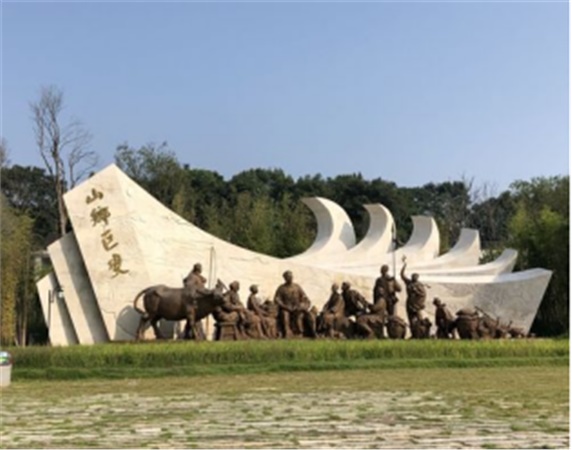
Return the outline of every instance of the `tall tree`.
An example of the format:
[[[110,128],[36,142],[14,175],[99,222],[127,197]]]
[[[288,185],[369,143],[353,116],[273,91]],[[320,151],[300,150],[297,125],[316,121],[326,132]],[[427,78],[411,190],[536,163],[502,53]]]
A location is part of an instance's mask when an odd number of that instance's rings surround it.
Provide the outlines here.
[[[232,211],[232,226],[231,241],[236,244],[255,251],[267,254],[272,254],[274,250],[274,245],[276,238],[274,231],[274,224],[275,220],[274,216],[275,210],[268,196],[264,195],[253,196],[248,192],[243,192],[238,195],[237,202]]]
[[[184,171],[173,151],[169,149],[167,143],[164,142],[159,145],[153,143],[149,143],[136,149],[125,143],[118,146],[115,155],[115,161],[119,168],[141,185],[160,201],[167,206],[171,207],[177,193],[180,189],[184,176]]]
[[[300,253],[306,250],[310,246],[316,235],[316,228],[315,219],[311,212],[297,198],[289,194],[285,194],[277,205],[275,224],[276,229],[273,255],[280,257],[289,257]]]
[[[433,216],[439,227],[441,242],[441,252],[447,251],[450,247],[454,245],[460,233],[461,228],[465,227],[469,218],[471,199],[470,195],[471,187],[471,183],[465,180],[460,181],[438,183],[428,183],[421,187],[409,188],[404,188],[408,195],[410,204],[413,208],[410,214],[421,214]]]
[[[12,207],[30,217],[33,221],[33,232],[35,239],[35,244],[43,248],[58,238],[58,212],[56,194],[53,188],[54,182],[52,178],[46,174],[45,170],[37,167],[15,165],[10,167],[5,166],[0,169],[0,182],[1,190]]]
[[[4,195],[0,193],[0,211],[2,219],[2,226],[0,230],[0,264],[2,269],[0,275],[2,288],[0,294],[1,298],[0,309],[0,341],[3,345],[20,344],[25,344],[27,310],[29,299],[27,293],[32,292],[29,288],[30,274],[31,234],[32,222],[30,218],[11,207]],[[21,331],[20,336],[17,335],[17,330]]]
[[[229,182],[229,189],[234,193],[248,192],[253,195],[258,196],[264,195],[269,197],[273,200],[280,200],[282,196],[293,188],[294,184],[292,177],[288,176],[280,169],[259,169],[252,169],[241,172],[231,178]]]
[[[9,151],[7,142],[5,138],[1,137],[0,140],[0,168],[3,168],[9,165]]]
[[[66,124],[62,124],[62,114],[64,107],[64,100],[63,91],[55,86],[42,86],[38,101],[31,102],[30,106],[36,143],[47,170],[53,180],[57,201],[59,221],[59,228],[61,235],[65,234],[69,219],[63,198],[66,189],[71,189],[97,165],[97,154],[89,148],[92,136],[77,119]]]
[[[226,240],[230,234],[230,223],[229,201],[232,201],[229,194],[228,184],[220,174],[215,171],[211,171],[202,169],[191,169],[187,168],[186,171],[185,187],[187,195],[188,206],[187,209],[192,212],[193,217],[188,217],[195,225]]]
[[[372,199],[369,198],[368,193],[369,182],[363,178],[361,173],[356,173],[349,175],[339,175],[332,179],[328,179],[329,190],[332,194],[331,198],[345,210],[352,221],[358,239],[363,237],[367,230],[367,213],[363,207],[364,204],[371,203]]]
[[[510,245],[519,250],[517,269],[521,270],[537,267],[545,268],[553,271],[552,278],[533,325],[532,331],[540,335],[557,335],[569,332],[569,177],[536,178],[530,181],[518,181],[510,185],[517,204],[516,212],[510,222]]]
[[[495,255],[506,245],[509,237],[509,223],[516,211],[516,202],[514,197],[510,191],[505,191],[498,195],[489,195],[479,196],[477,201],[472,204],[467,225],[471,228],[479,230],[482,246],[485,251],[490,252]]]

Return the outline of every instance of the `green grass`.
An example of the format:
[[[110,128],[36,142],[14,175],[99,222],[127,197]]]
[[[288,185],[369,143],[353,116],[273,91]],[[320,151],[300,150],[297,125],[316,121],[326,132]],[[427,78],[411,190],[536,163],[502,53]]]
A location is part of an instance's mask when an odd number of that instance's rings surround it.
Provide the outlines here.
[[[532,433],[544,433],[546,444],[561,448],[568,447],[561,443],[569,428],[562,419],[568,416],[569,367],[482,367],[469,370],[450,368],[418,368],[371,370],[263,373],[238,375],[225,373],[200,377],[185,377],[156,379],[132,377],[120,380],[31,381],[23,382],[16,380],[8,390],[2,392],[4,405],[19,408],[29,423],[18,420],[17,426],[23,430],[36,428],[38,420],[50,420],[49,410],[58,399],[68,406],[78,404],[99,404],[103,409],[97,412],[91,408],[90,430],[102,439],[66,440],[63,434],[49,445],[60,448],[75,446],[123,448],[148,446],[152,448],[177,445],[204,447],[216,446],[220,426],[212,427],[215,422],[245,430],[236,446],[249,448],[251,442],[263,442],[264,447],[294,445],[294,437],[300,442],[334,436],[337,443],[352,437],[346,426],[370,404],[373,408],[358,422],[401,427],[406,426],[414,433],[418,430],[434,430],[433,437],[462,439],[467,428],[481,422],[483,442],[470,441],[472,446],[490,448],[504,445],[507,434],[521,435],[520,443],[524,442],[522,426]],[[123,438],[125,432],[143,424],[165,424],[175,412],[169,408],[162,409],[131,408],[128,413],[116,410],[118,393],[126,398],[120,405],[126,406],[135,399],[163,399],[150,403],[171,405],[174,399],[196,399],[195,418],[186,419],[179,408],[175,421],[184,421],[189,430],[194,430],[198,420],[203,431],[211,427],[211,433],[196,439],[184,429],[182,435],[167,435],[172,428],[164,427],[161,433],[145,436],[135,433],[133,437]],[[299,431],[300,435],[286,434],[279,441],[274,428],[261,428],[258,432],[244,422],[244,411],[256,412],[258,418],[285,423],[310,411],[307,427]],[[342,410],[332,410],[309,398],[304,403],[305,394],[318,393],[320,399],[332,396],[339,400],[352,399]],[[386,410],[378,403],[370,403],[371,395],[380,390],[387,391],[394,402],[384,402],[390,409]],[[251,408],[253,398],[275,405],[275,417],[269,417],[269,408]],[[459,415],[458,423],[445,420],[438,424],[433,420],[443,407],[443,414]],[[66,423],[70,416],[61,424],[52,424],[53,430],[77,435]],[[42,445],[11,439],[8,446],[33,448]],[[424,405],[400,401],[411,394],[416,394]],[[499,432],[495,425],[506,423],[505,431]],[[292,404],[292,393],[301,393]],[[354,398],[361,398],[364,402],[354,403]],[[116,434],[116,440],[104,440]],[[26,434],[12,433],[12,437]],[[544,415],[549,420],[538,420]],[[236,422],[238,412],[242,419]],[[282,398],[281,393],[290,393]],[[32,411],[37,417],[28,415]]]
[[[361,369],[418,368],[437,368],[441,367],[460,368],[491,367],[546,366],[561,366],[569,364],[569,342],[565,340],[534,339],[529,340],[453,341],[430,340],[422,341],[336,341],[322,340],[211,342],[165,342],[101,344],[91,346],[10,348],[14,358],[13,379],[67,379],[184,376],[216,374],[234,374]]]

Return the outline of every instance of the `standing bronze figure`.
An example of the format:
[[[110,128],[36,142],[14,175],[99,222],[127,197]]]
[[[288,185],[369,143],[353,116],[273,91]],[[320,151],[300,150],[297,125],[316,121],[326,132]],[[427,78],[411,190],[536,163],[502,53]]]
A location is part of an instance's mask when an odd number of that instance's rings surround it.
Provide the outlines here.
[[[385,298],[387,314],[390,316],[394,315],[395,311],[395,306],[398,301],[397,293],[401,291],[401,286],[394,276],[389,275],[389,266],[385,264],[382,265],[380,270],[381,276],[377,278],[373,290],[373,295],[374,305],[381,297]]]

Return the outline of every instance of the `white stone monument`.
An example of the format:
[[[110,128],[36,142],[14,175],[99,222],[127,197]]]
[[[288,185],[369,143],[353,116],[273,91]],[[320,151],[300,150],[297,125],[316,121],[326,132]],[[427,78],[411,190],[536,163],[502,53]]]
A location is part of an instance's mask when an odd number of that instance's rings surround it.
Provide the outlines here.
[[[37,283],[46,317],[50,315],[50,335],[53,345],[88,344],[113,340],[133,340],[141,317],[133,308],[133,299],[145,287],[160,284],[181,288],[182,281],[196,262],[201,263],[210,288],[221,278],[227,285],[234,280],[240,280],[243,300],[247,297],[246,286],[257,283],[262,298],[272,298],[285,270],[292,270],[295,282],[303,287],[313,304],[320,308],[327,300],[332,282],[348,281],[369,300],[381,264],[400,265],[402,256],[407,256],[408,273],[418,272],[423,282],[428,284],[427,314],[433,314],[432,298],[439,297],[453,310],[478,306],[489,314],[529,331],[551,276],[551,271],[536,269],[512,273],[517,252],[507,249],[495,262],[478,265],[481,251],[478,230],[463,229],[456,245],[447,254],[439,255],[439,233],[435,221],[431,217],[413,216],[413,234],[403,247],[393,250],[392,246],[395,223],[389,210],[382,205],[364,205],[370,216],[370,228],[363,240],[357,244],[352,224],[342,208],[330,200],[319,198],[303,199],[315,215],[319,227],[316,240],[305,253],[289,258],[280,259],[242,248],[215,237],[188,222],[161,204],[114,165],[110,165],[67,193],[65,199],[74,232],[51,245],[49,251],[55,273]],[[396,313],[405,318],[405,297],[402,291]],[[64,296],[54,305],[53,293],[59,285]],[[207,325],[207,335],[212,336],[212,317]]]

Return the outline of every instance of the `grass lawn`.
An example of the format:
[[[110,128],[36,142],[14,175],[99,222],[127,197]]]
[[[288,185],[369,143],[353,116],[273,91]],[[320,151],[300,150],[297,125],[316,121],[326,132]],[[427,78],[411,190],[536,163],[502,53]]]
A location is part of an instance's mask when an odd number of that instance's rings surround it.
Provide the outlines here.
[[[198,376],[221,374],[245,374],[304,371],[350,370],[363,369],[516,367],[521,366],[569,366],[569,340],[523,339],[517,340],[472,341],[414,340],[400,341],[380,340],[364,341],[296,340],[220,342],[176,342],[122,343],[52,348],[48,347],[15,348],[11,350],[14,358],[14,379],[79,379],[98,378],[119,379],[131,377]]]

